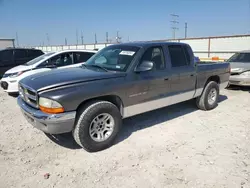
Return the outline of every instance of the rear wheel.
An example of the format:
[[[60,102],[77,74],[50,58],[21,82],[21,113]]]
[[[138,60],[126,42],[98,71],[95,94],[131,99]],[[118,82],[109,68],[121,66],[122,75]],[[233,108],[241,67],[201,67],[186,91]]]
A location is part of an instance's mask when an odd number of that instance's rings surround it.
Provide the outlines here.
[[[117,107],[113,104],[109,102],[105,101],[93,101],[81,109],[80,110],[76,121],[76,125],[73,131],[73,135],[76,142],[82,147],[86,150],[90,152],[94,152],[102,150],[110,147],[113,143],[121,127],[122,121],[121,115]]]
[[[215,108],[218,104],[219,92],[219,87],[217,83],[213,81],[212,81],[208,83],[204,89],[202,95],[196,99],[196,101],[197,107],[203,110],[211,110]]]

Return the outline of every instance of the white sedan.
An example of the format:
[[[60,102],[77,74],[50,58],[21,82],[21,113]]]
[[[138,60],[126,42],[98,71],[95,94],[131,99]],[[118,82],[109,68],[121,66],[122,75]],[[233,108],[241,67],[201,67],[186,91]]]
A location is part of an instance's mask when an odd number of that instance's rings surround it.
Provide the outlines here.
[[[22,65],[20,65],[9,70],[4,74],[1,80],[1,86],[4,90],[5,91],[9,93],[9,94],[18,93],[18,82],[25,77],[37,73],[47,71],[54,69],[60,69],[80,66],[96,53],[98,51],[92,50],[62,50],[64,51],[54,52],[49,52],[34,59]]]

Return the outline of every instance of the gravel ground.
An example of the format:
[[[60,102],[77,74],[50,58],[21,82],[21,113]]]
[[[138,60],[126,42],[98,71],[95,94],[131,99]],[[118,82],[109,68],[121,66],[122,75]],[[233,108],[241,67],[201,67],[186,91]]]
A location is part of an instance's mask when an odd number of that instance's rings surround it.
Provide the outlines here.
[[[97,153],[87,153],[76,145],[69,134],[56,137],[47,136],[27,123],[16,104],[16,100],[0,90],[0,124],[1,128],[0,135],[0,188],[20,187],[43,188],[56,187],[60,188],[99,187],[117,187],[121,188],[138,187],[148,188],[157,187],[203,187],[207,188],[214,187],[250,187],[250,115],[250,89],[234,89],[221,91],[219,106],[214,110],[207,112],[197,110],[191,101],[154,111],[125,120],[123,129],[115,145],[108,149]],[[51,174],[45,178],[44,178],[45,173]]]

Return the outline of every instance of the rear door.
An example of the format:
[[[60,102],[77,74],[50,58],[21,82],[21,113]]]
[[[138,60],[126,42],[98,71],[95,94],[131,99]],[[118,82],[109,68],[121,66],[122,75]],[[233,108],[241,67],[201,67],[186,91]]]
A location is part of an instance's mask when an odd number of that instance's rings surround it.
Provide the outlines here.
[[[170,64],[171,72],[170,80],[171,84],[171,97],[170,104],[176,104],[176,103],[191,99],[194,95],[195,93],[196,77],[196,69],[193,62],[194,60],[192,56],[191,55],[190,56],[191,52],[187,45],[186,47],[185,45],[173,44],[174,45],[169,45],[167,46],[169,55],[168,54]]]
[[[14,52],[14,57],[16,66],[21,65],[29,61],[28,54],[27,55],[27,50],[25,49],[15,49]]]
[[[13,59],[13,54],[14,54],[12,49],[8,49],[10,50],[4,50],[0,51],[0,79],[6,71],[14,67],[15,66],[14,57]]]
[[[138,65],[144,61],[150,61],[154,62],[155,66],[153,70],[147,72],[135,73],[133,80],[134,82],[133,86],[128,90],[128,105],[133,105],[125,108],[125,115],[126,117],[141,113],[163,107],[168,105],[169,101],[170,85],[169,80],[169,71],[166,66],[165,52],[163,46],[155,46],[147,49],[144,53]]]

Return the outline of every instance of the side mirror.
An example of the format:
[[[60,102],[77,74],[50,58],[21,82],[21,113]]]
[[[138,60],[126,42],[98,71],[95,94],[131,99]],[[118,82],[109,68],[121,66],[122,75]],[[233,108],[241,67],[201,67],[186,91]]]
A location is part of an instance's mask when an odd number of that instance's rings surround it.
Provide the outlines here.
[[[135,72],[139,73],[140,72],[144,72],[152,70],[154,66],[154,62],[150,61],[143,61],[137,68],[136,66]]]

